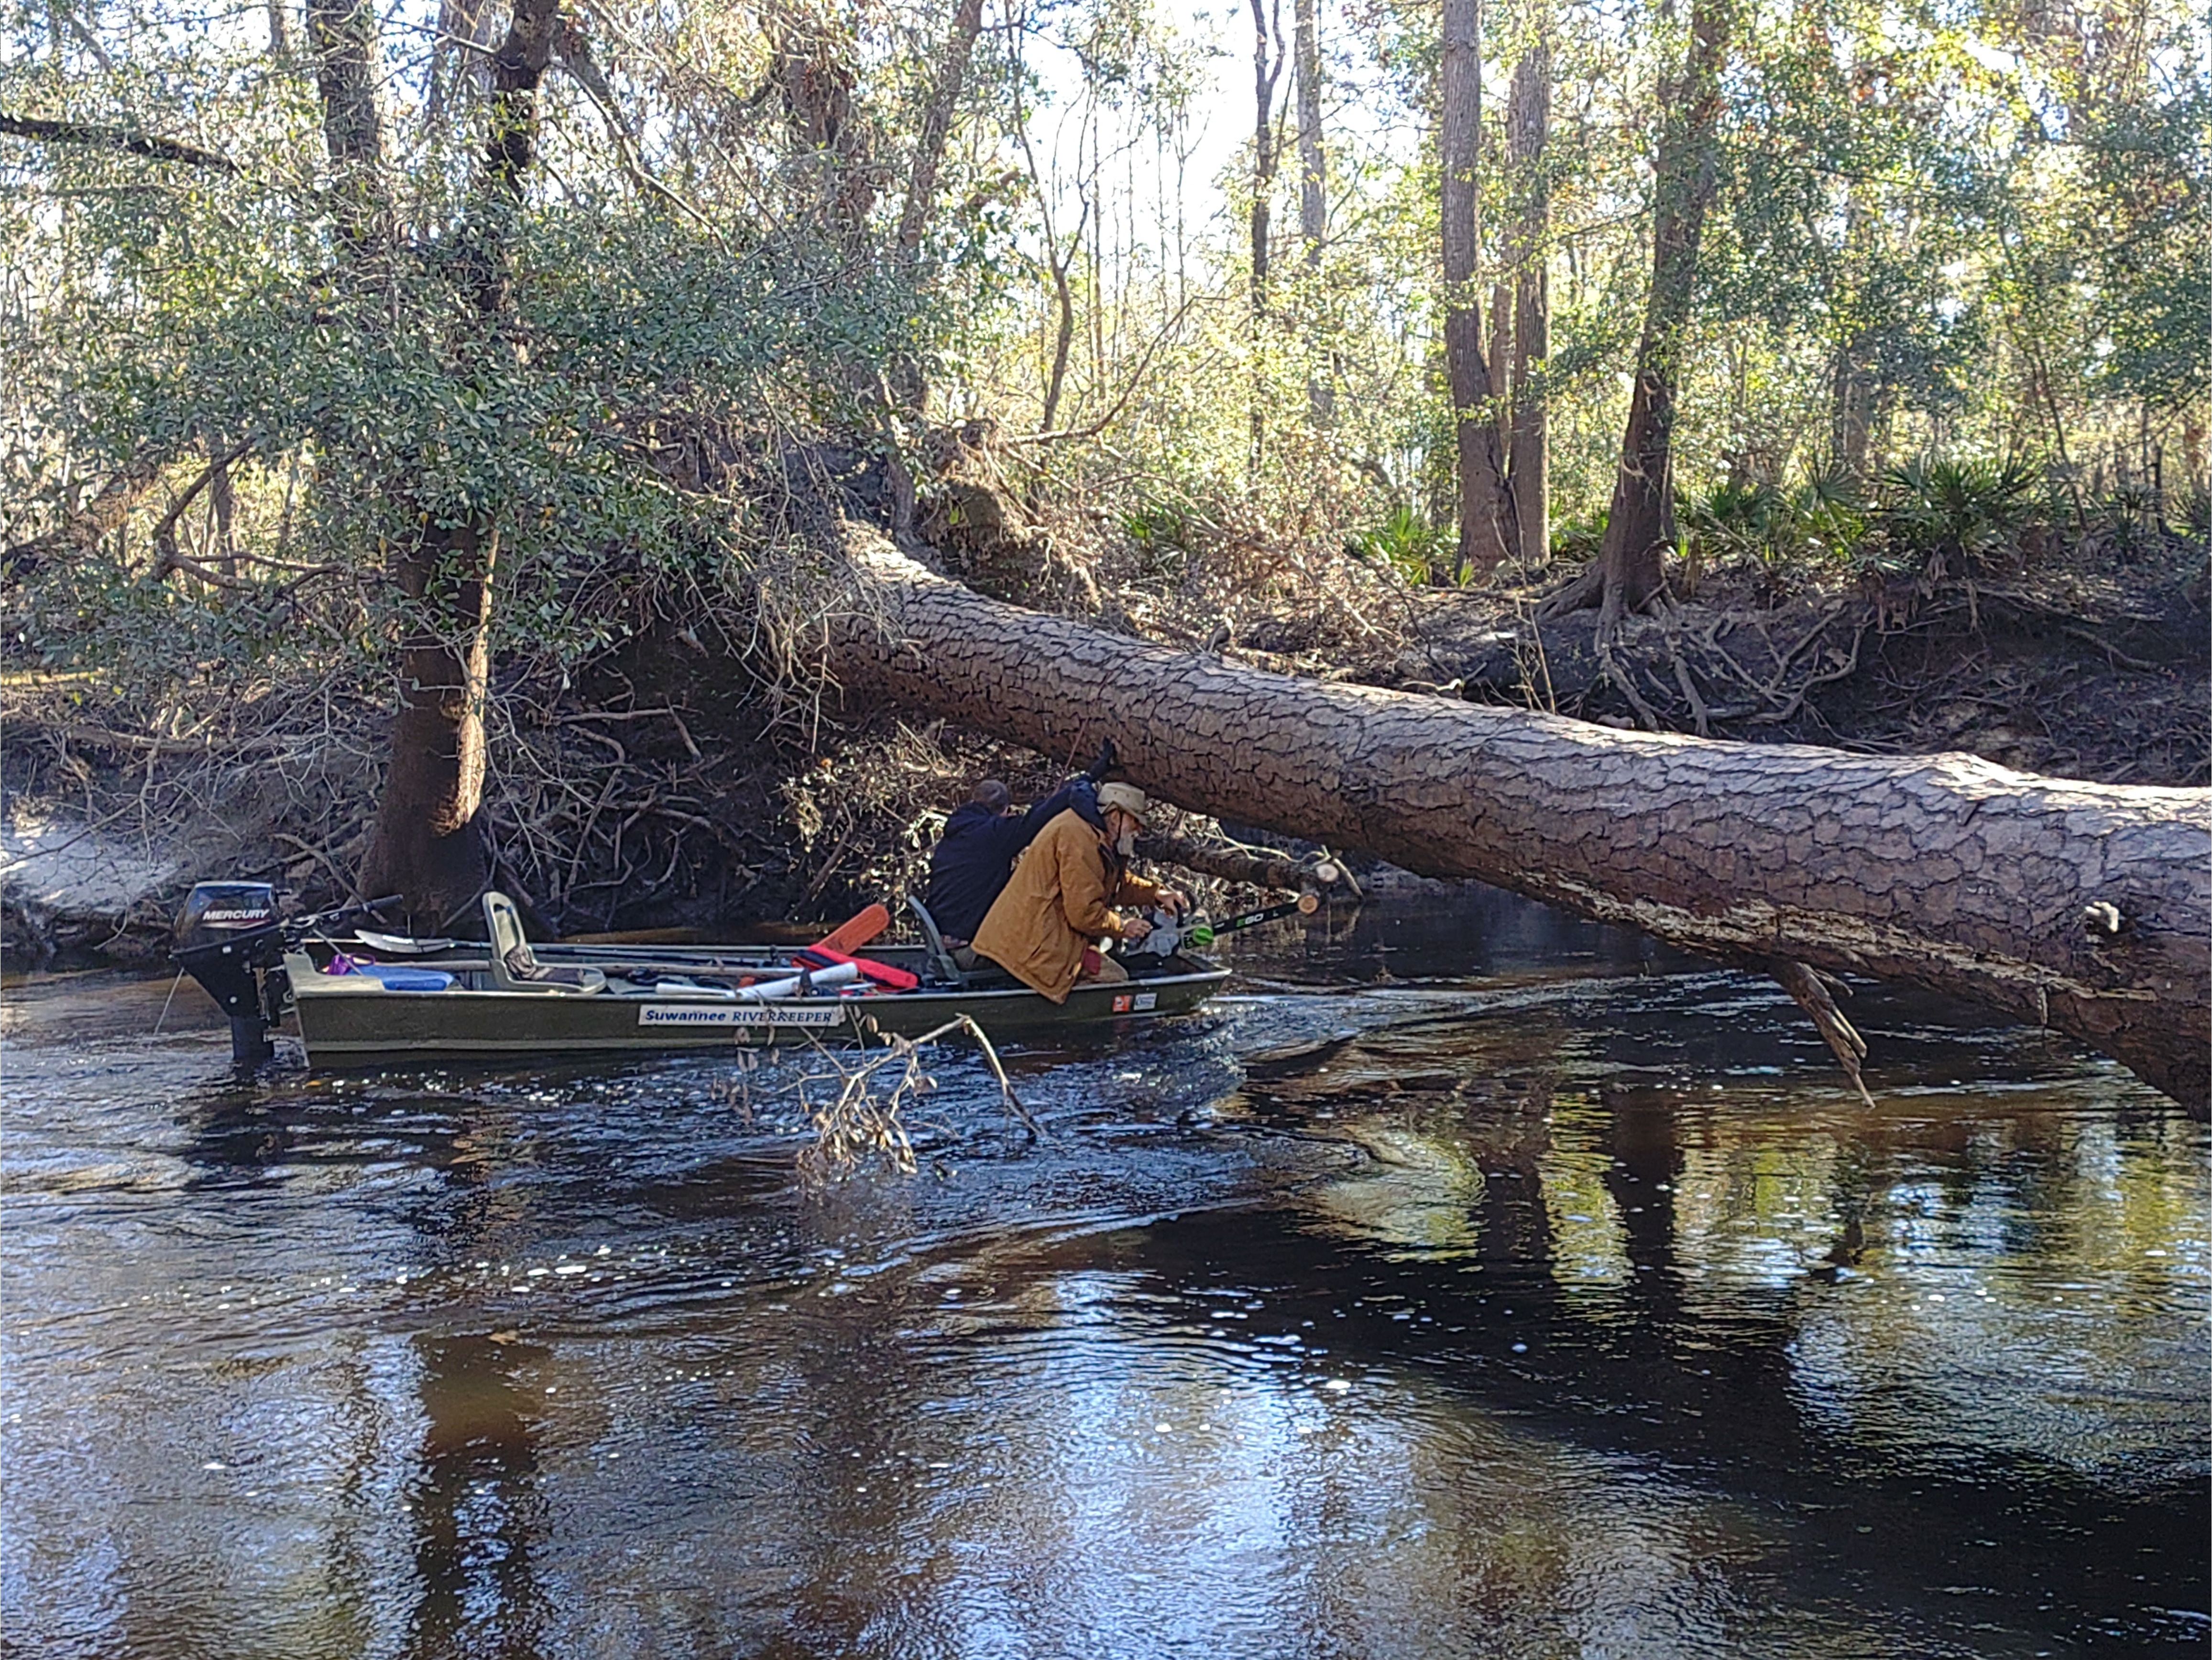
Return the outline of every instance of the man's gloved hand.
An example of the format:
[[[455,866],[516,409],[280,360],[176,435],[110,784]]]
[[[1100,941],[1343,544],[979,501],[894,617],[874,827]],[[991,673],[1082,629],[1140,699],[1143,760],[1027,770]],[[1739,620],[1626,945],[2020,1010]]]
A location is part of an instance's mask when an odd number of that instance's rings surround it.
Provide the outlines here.
[[[1082,776],[1094,785],[1103,781],[1109,772],[1114,769],[1116,760],[1116,752],[1110,737],[1103,742],[1091,765]]]

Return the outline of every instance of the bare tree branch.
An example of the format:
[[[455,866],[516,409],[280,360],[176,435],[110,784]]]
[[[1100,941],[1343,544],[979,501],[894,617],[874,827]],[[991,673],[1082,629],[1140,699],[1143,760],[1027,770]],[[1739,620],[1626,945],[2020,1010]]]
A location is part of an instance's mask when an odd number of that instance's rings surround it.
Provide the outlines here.
[[[116,149],[154,160],[181,163],[235,174],[240,171],[236,163],[218,154],[179,141],[155,137],[125,128],[0,114],[0,133],[43,142]]]

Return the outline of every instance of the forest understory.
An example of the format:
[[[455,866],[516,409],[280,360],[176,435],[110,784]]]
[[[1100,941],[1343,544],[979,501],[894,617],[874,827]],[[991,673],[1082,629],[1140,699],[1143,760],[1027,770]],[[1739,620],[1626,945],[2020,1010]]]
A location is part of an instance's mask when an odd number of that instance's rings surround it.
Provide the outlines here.
[[[2109,783],[2201,785],[2212,779],[2205,556],[2199,539],[2162,532],[2120,552],[2094,538],[2034,538],[1967,574],[1867,575],[1871,564],[1819,569],[1747,555],[1670,564],[1668,597],[1605,635],[1595,610],[1539,621],[1538,607],[1577,568],[1506,569],[1479,587],[1431,587],[1360,550],[1231,524],[1181,528],[1173,544],[1009,477],[987,433],[936,434],[903,542],[927,563],[988,593],[1158,644],[1286,673],[1550,712],[1608,725],[1891,755],[1961,750],[2021,770]],[[578,668],[520,661],[494,673],[483,816],[495,879],[548,936],[671,928],[729,937],[806,928],[916,887],[941,819],[982,776],[1005,777],[1020,800],[1042,794],[1088,757],[1042,757],[939,723],[920,724],[832,682],[805,658],[804,620],[774,616],[786,597],[763,584],[717,608],[631,593],[639,624],[623,643]],[[354,898],[376,812],[392,713],[386,691],[348,672],[265,679],[202,706],[141,707],[87,676],[22,666],[4,678],[4,950],[9,969],[158,958],[179,898],[198,879],[275,879],[305,909]],[[834,509],[890,529],[901,514],[881,461],[857,447],[805,450],[804,512],[732,452],[694,484],[801,519]],[[1200,842],[1240,840],[1209,819],[1167,826]],[[1413,879],[1369,864],[1365,885]],[[1217,903],[1249,894],[1201,878]]]

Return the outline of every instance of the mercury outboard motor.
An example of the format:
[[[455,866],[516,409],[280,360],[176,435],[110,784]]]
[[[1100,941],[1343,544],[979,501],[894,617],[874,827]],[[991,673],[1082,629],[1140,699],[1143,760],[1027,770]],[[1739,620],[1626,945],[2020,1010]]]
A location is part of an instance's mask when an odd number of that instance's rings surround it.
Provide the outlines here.
[[[289,990],[283,964],[285,952],[312,938],[329,938],[328,932],[400,902],[398,896],[279,920],[274,887],[265,883],[203,883],[192,888],[174,926],[172,958],[213,996],[230,1018],[234,1061],[256,1065],[274,1055],[269,1035],[283,1013]]]
[[[191,890],[174,926],[172,958],[206,989],[229,1018],[235,1061],[254,1065],[274,1053],[269,1037],[282,994],[271,996],[265,973],[280,964],[283,944],[273,886],[267,884],[226,882],[198,884]]]

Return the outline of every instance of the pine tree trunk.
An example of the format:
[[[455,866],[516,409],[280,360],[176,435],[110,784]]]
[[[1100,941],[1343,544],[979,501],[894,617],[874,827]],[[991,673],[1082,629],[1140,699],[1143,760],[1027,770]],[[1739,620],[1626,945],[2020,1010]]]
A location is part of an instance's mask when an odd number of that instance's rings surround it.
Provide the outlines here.
[[[1475,283],[1480,243],[1478,170],[1480,134],[1480,0],[1443,0],[1441,106],[1439,118],[1440,207],[1447,374],[1453,405],[1461,516],[1454,578],[1491,570],[1512,553],[1518,543],[1492,402],[1495,391],[1485,356],[1484,331]]]
[[[1680,83],[1667,90],[1655,185],[1654,269],[1619,469],[1601,551],[1589,574],[1546,602],[1546,615],[1596,603],[1608,630],[1626,611],[1644,610],[1663,587],[1663,555],[1674,541],[1671,434],[1692,306],[1701,227],[1714,190],[1721,78],[1735,22],[1735,0],[1694,0],[1688,58]]]
[[[1522,194],[1522,211],[1513,247],[1516,265],[1511,380],[1511,425],[1508,447],[1508,474],[1515,504],[1520,557],[1533,568],[1548,560],[1548,428],[1540,374],[1548,353],[1549,306],[1547,270],[1548,185],[1545,174],[1548,139],[1550,55],[1548,46],[1540,45],[1525,53],[1514,75],[1508,115],[1509,158]]]
[[[848,527],[848,550],[860,592],[831,647],[830,666],[843,685],[1060,757],[1089,753],[1110,735],[1133,781],[1186,808],[1384,857],[1417,873],[1480,879],[1718,958],[1784,973],[1800,964],[1921,985],[2072,1034],[2201,1111],[2206,1097],[2212,921],[2212,791],[2088,785],[2015,773],[1966,755],[1879,758],[1793,745],[1755,745],[1617,731],[1562,718],[1275,675],[1141,644],[988,599],[924,570],[869,530]]]

